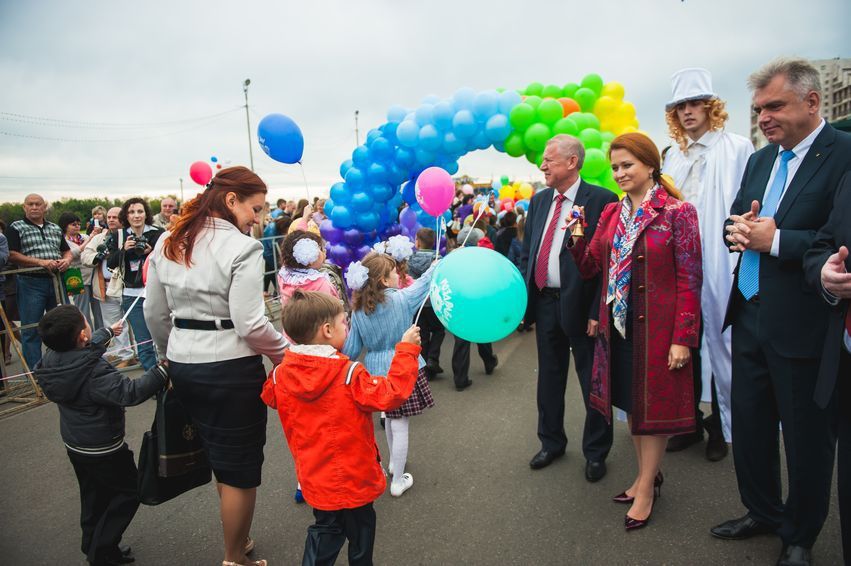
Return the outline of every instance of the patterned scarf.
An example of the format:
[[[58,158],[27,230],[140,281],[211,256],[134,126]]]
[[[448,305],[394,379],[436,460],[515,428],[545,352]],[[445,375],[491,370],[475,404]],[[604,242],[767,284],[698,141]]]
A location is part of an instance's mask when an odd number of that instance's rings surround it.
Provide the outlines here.
[[[638,210],[632,215],[632,202],[628,197],[624,197],[621,202],[621,210],[613,241],[610,257],[606,303],[612,305],[612,316],[614,325],[622,337],[626,338],[626,324],[628,301],[631,281],[632,253],[634,245],[641,230],[643,218],[647,213],[645,204],[652,199],[659,185],[648,191]]]

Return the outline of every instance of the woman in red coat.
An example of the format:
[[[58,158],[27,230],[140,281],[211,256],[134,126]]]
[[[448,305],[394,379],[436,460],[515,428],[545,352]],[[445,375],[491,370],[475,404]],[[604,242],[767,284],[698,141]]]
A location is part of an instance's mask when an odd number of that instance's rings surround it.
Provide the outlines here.
[[[567,244],[584,278],[590,278],[602,272],[603,289],[599,311],[599,331],[596,337],[590,403],[611,421],[612,405],[627,411],[637,457],[638,473],[632,485],[613,501],[632,504],[625,518],[625,528],[629,530],[645,526],[649,520],[655,498],[660,492],[663,477],[659,468],[669,436],[693,431],[695,427],[690,349],[698,346],[702,273],[701,249],[696,211],[692,205],[682,201],[679,191],[660,175],[660,156],[653,142],[643,134],[629,133],[617,137],[611,143],[609,153],[615,180],[626,195],[621,202],[606,205],[593,238],[589,244],[581,237],[572,237]]]

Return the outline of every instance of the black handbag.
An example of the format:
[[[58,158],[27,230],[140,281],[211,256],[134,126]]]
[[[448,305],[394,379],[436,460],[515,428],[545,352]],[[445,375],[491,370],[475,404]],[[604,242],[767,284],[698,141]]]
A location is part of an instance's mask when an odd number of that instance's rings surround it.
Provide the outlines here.
[[[157,408],[155,418],[150,430],[144,434],[139,458],[138,473],[138,489],[141,503],[148,505],[158,505],[190,490],[210,482],[212,477],[212,472],[195,426],[174,393],[168,390],[157,394]]]

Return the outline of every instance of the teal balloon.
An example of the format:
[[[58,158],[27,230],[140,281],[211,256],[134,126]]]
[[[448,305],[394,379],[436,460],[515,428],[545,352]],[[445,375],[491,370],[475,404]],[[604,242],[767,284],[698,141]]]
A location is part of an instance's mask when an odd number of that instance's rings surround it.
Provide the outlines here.
[[[492,249],[476,247],[468,247],[454,251],[441,260],[434,273],[429,294],[432,306],[441,323],[452,333],[462,339],[477,343],[496,342],[508,336],[517,328],[525,313],[527,301],[527,293],[523,278],[516,266],[505,257]]]

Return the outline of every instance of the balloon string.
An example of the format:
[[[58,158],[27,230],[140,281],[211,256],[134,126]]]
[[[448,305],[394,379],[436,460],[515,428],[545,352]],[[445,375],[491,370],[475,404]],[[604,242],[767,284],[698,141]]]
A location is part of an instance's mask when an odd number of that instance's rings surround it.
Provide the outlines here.
[[[441,231],[440,224],[441,217],[436,217],[436,227],[435,250],[435,259],[439,258],[440,240],[440,235]]]
[[[486,207],[485,203],[482,204],[477,215],[474,219],[471,225],[471,228],[466,235],[465,239],[460,247],[462,248],[466,246],[467,241],[470,237],[477,221],[480,219],[483,214]]]
[[[304,169],[302,161],[298,162],[300,168],[305,186],[308,201],[310,201],[311,200],[309,188]]]
[[[425,298],[419,308],[416,316],[414,322],[413,321],[414,326],[418,326],[418,322],[425,305],[428,302],[430,293],[427,293]]]

